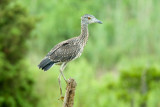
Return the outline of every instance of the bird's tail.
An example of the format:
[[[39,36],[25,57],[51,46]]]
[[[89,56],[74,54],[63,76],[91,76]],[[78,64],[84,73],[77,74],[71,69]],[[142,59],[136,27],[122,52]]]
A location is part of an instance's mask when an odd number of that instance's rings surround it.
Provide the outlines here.
[[[40,70],[41,69],[45,71],[46,71],[51,68],[51,66],[55,63],[48,58],[46,56],[40,63],[38,66]]]

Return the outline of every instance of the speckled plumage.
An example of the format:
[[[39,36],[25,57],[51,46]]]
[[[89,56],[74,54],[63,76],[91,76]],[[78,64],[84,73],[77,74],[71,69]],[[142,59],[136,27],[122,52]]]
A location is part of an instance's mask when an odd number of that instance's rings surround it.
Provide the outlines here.
[[[58,79],[60,88],[60,92],[62,96],[62,93],[61,82],[61,74],[66,82],[68,82],[67,81],[64,75],[63,76],[63,71],[66,66],[66,65],[68,62],[73,60],[81,56],[81,55],[83,51],[84,47],[86,44],[88,40],[89,33],[88,32],[88,24],[95,23],[101,23],[102,25],[102,22],[98,20],[92,15],[87,14],[81,17],[81,34],[77,37],[72,38],[61,42],[52,48],[51,50],[40,63],[38,66],[41,69],[45,71],[46,71],[52,67],[52,65],[57,64],[61,65],[60,70],[60,74]]]
[[[58,44],[53,48],[52,49],[41,62],[38,66],[40,66],[38,67],[45,71],[49,69],[51,66],[51,65],[55,64],[59,64],[66,63],[81,56],[81,54],[83,51],[85,45],[86,45],[88,38],[89,34],[88,33],[88,24],[93,23],[102,23],[98,20],[97,20],[94,16],[86,14],[87,15],[82,16],[81,19],[81,34],[77,37],[72,38],[61,42]],[[47,61],[49,62],[46,62]]]
[[[80,36],[69,39],[62,42],[61,42],[54,47],[47,55],[46,57],[50,59],[55,63],[56,63],[60,64],[58,63],[68,62],[81,56],[81,54],[83,51],[85,45],[86,45],[88,38],[88,25],[82,25],[82,34],[81,32]]]

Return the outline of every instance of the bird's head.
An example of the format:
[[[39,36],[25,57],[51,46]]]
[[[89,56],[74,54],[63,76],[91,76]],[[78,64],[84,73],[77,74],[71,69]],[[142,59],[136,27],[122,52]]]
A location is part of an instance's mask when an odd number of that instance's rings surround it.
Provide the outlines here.
[[[102,22],[94,17],[93,15],[85,14],[85,15],[81,17],[81,23],[84,24],[98,23],[102,24]]]

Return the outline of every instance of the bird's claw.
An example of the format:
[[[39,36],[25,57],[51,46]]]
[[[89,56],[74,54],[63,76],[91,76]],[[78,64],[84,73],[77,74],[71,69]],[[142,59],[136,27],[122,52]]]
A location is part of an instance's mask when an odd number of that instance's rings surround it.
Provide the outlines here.
[[[69,82],[69,80],[65,80],[66,84],[70,83]]]
[[[64,101],[64,96],[61,96],[58,100]]]

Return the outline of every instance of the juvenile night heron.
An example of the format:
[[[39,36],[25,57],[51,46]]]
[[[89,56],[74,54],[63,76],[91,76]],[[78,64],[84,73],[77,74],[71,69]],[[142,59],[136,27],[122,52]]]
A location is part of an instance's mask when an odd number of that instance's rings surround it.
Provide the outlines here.
[[[39,69],[46,71],[52,67],[52,65],[56,64],[61,65],[60,70],[60,74],[58,78],[59,83],[60,87],[60,93],[62,97],[61,81],[61,74],[66,82],[67,84],[67,79],[65,77],[63,73],[63,71],[65,68],[67,63],[81,56],[81,54],[83,51],[85,45],[86,45],[88,38],[89,35],[88,30],[88,24],[94,23],[98,23],[102,24],[102,22],[94,17],[95,16],[87,14],[81,17],[81,34],[77,37],[72,38],[61,42],[53,47],[51,50],[40,63],[39,66],[38,64]]]

